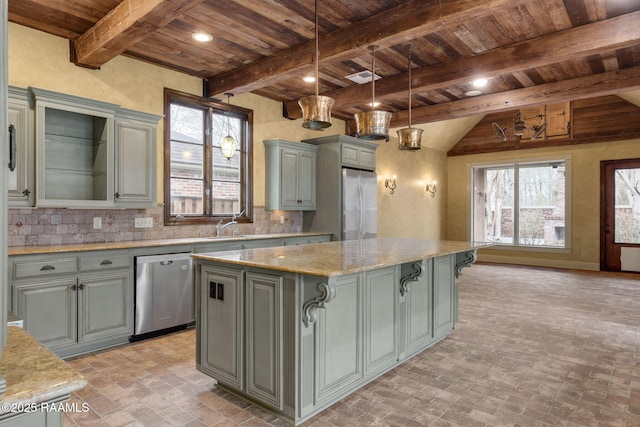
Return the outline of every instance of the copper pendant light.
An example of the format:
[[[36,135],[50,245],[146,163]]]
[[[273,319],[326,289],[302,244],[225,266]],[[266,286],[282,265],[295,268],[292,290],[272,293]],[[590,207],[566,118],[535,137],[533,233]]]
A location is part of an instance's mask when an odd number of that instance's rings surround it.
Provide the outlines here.
[[[372,94],[371,111],[356,113],[354,117],[356,128],[355,136],[360,139],[373,140],[389,140],[389,129],[391,117],[391,113],[386,111],[375,110],[375,52],[379,47],[376,45],[372,45],[367,48],[372,52],[371,82]]]
[[[409,119],[408,128],[404,128],[397,130],[399,144],[398,148],[401,150],[408,150],[413,151],[421,149],[421,139],[423,131],[422,129],[412,128],[411,123],[412,118],[411,113],[412,96],[411,61],[411,46],[409,46],[408,59],[408,78],[409,82],[408,99],[408,109]]]
[[[331,108],[333,107],[335,100],[327,96],[323,96],[319,95],[319,58],[318,15],[318,0],[315,3],[315,95],[308,96],[300,99],[298,102],[302,110],[303,120],[302,127],[313,130],[321,130],[331,126]]]

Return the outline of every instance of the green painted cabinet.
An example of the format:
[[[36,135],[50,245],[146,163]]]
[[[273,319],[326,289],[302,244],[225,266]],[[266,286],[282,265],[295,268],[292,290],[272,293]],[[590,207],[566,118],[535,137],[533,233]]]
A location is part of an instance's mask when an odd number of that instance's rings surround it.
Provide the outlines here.
[[[202,344],[199,350],[199,355],[201,370],[215,378],[220,382],[244,391],[244,380],[243,357],[244,348],[243,335],[244,328],[243,309],[243,272],[238,270],[206,266],[201,271],[199,277],[199,298],[200,302],[196,320],[199,326],[198,333],[202,336],[199,340]]]
[[[303,211],[316,209],[316,157],[317,147],[309,144],[291,142],[277,139],[263,141],[265,148],[265,209],[270,210],[288,210]]]
[[[8,101],[8,117],[12,135],[11,147],[13,160],[7,173],[7,186],[8,204],[13,207],[32,206],[34,197],[34,152],[33,123],[34,117],[31,105],[29,92],[25,89],[10,86]]]
[[[133,331],[133,285],[131,256],[128,251],[103,251],[90,253],[69,253],[65,254],[10,257],[10,266],[12,285],[12,312],[24,321],[24,328],[37,339],[60,356],[64,357],[127,342]]]
[[[404,359],[422,350],[433,341],[433,280],[432,269],[433,263],[431,259],[427,259],[411,264],[402,264],[401,274],[403,278],[409,277],[413,274],[422,273],[413,280],[402,280],[406,288],[400,298],[400,316],[405,325],[402,339],[400,359]]]
[[[434,326],[434,335],[436,339],[448,334],[453,329],[455,318],[455,307],[454,305],[455,289],[454,266],[455,268],[454,255],[448,255],[439,257],[433,259],[433,284],[434,306],[433,318]]]
[[[156,128],[161,116],[120,108],[116,111],[115,122],[115,202],[116,206],[136,208],[154,207],[156,203]]]

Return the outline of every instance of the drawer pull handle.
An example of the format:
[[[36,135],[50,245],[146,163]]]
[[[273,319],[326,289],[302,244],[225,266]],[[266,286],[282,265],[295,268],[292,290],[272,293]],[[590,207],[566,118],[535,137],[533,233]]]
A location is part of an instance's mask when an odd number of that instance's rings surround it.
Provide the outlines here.
[[[99,264],[102,265],[110,265],[114,263],[110,260],[104,260]]]
[[[55,267],[51,265],[43,265],[45,266],[41,267],[40,271],[55,270]]]

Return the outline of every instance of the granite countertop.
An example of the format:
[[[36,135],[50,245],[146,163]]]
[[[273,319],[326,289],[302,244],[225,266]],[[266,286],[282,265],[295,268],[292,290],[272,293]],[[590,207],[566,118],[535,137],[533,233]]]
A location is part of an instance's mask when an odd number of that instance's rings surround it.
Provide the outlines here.
[[[88,383],[84,378],[50,350],[45,347],[23,329],[15,326],[7,326],[7,343],[0,359],[0,373],[6,381],[6,393],[0,397],[0,402],[7,404],[18,403],[23,404],[38,403],[67,395],[76,390],[83,388]]]
[[[330,233],[308,232],[301,233],[258,234],[214,237],[161,239],[151,240],[140,240],[109,242],[59,245],[25,246],[12,246],[8,247],[8,255],[25,255],[68,252],[102,250],[141,248],[146,247],[180,245],[188,245],[192,244],[236,241],[298,237],[327,235]]]
[[[457,253],[492,246],[492,243],[455,241],[385,238],[360,240],[338,241],[298,246],[290,246],[227,251],[211,253],[191,254],[194,259],[217,261],[235,264],[326,277],[348,274],[396,265],[449,254]]]

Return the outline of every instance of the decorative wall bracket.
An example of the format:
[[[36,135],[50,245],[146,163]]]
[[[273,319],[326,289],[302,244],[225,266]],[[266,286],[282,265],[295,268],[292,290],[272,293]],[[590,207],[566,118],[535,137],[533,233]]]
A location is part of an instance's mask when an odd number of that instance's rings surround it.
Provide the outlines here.
[[[477,259],[477,250],[473,250],[456,254],[455,275],[456,279],[460,276],[463,268],[468,267],[475,263]]]
[[[317,321],[318,309],[325,307],[325,304],[333,300],[336,294],[335,284],[331,283],[328,284],[323,282],[318,284],[318,287],[322,294],[312,300],[306,302],[303,307],[303,321],[307,327]]]
[[[414,272],[409,274],[402,277],[400,281],[400,293],[403,297],[409,290],[408,284],[413,281],[417,281],[419,277],[423,274],[423,269],[422,262],[416,262],[413,264]]]

